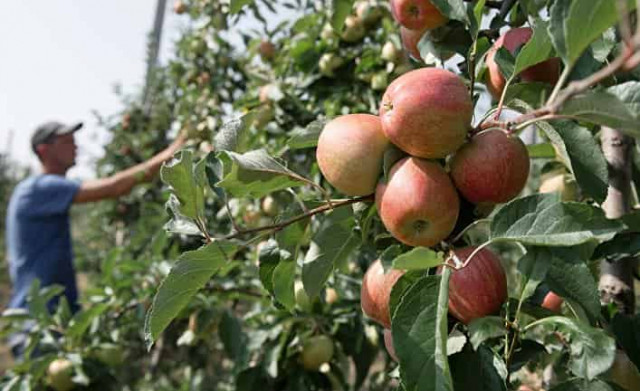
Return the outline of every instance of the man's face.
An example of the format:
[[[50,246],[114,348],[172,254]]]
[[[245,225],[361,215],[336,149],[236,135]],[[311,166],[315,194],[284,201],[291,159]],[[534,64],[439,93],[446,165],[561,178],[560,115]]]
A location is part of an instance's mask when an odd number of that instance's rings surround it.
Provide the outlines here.
[[[49,146],[48,151],[49,156],[58,164],[66,169],[72,167],[75,163],[77,152],[77,148],[73,133],[64,135],[57,136]]]

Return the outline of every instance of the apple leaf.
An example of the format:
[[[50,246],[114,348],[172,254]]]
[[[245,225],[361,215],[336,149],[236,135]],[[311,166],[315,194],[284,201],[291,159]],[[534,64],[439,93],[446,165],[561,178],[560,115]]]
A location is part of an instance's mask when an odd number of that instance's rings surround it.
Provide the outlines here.
[[[462,352],[455,354],[449,358],[454,385],[454,390],[495,391],[507,391],[506,385],[503,375],[506,371],[505,365],[501,358],[496,355],[489,347],[481,346],[476,352],[468,345]]]
[[[351,256],[353,251],[360,245],[360,235],[354,229],[353,211],[348,208],[341,208],[333,211],[323,219],[313,238],[309,249],[306,254],[302,270],[302,279],[305,290],[311,298],[318,295],[336,265]]]
[[[590,92],[578,95],[566,102],[559,111],[558,114],[562,116],[599,125],[611,127],[627,134],[632,137],[640,137],[640,129],[637,124],[639,120],[634,113],[632,113],[626,105],[611,92]]]
[[[570,341],[569,350],[570,358],[568,367],[574,375],[590,380],[603,373],[612,365],[615,355],[615,340],[607,334],[604,330],[580,323],[567,317],[559,316],[552,316],[537,321],[526,327],[527,331],[525,338],[529,338],[529,332],[534,340],[540,335],[545,335],[549,338],[557,339],[556,332],[564,336],[565,340]]]
[[[630,81],[625,83],[620,84],[607,88],[607,92],[608,92],[614,95],[621,101],[622,101],[629,111],[630,113],[634,113],[637,118],[640,114],[640,82],[636,81]]]
[[[75,314],[71,320],[65,334],[68,337],[77,339],[82,336],[91,324],[93,320],[107,310],[109,307],[107,304],[103,303],[92,304],[92,306],[86,310],[81,311]]]
[[[190,301],[193,297],[209,280],[234,254],[240,248],[235,242],[216,240],[196,250],[183,253],[159,287],[154,298],[145,320],[145,338],[148,349],[152,346],[157,337]]]
[[[548,83],[536,82],[519,82],[521,83],[510,84],[505,96],[505,104],[509,105],[516,99],[525,102],[530,108],[525,111],[530,111],[532,107],[539,107],[543,105],[547,97],[551,91],[551,87]]]
[[[466,6],[463,0],[430,0],[433,5],[445,16],[450,19],[457,20],[469,25],[471,21],[469,20]]]
[[[265,245],[261,247],[258,254],[259,266],[259,277],[265,289],[271,294],[275,296],[273,281],[273,274],[281,259],[281,253],[278,244],[275,240],[271,239]]]
[[[222,151],[224,150],[242,153],[247,151],[251,135],[250,132],[251,125],[254,121],[257,114],[257,110],[253,110],[235,119],[225,123],[215,136],[213,140],[213,146],[216,151]]]
[[[295,283],[296,263],[289,254],[287,258],[281,259],[273,271],[272,277],[274,293],[276,300],[286,307],[288,310],[292,310],[295,306],[294,283]]]
[[[610,239],[618,232],[624,229],[624,225],[619,221],[607,219],[601,209],[590,205],[572,202],[558,202],[557,195],[547,194],[537,194],[512,201],[497,211],[491,225],[491,239],[516,241],[529,245],[552,246],[571,246],[580,244],[590,241],[602,242]]]
[[[515,59],[511,53],[504,47],[500,47],[495,53],[494,60],[498,66],[501,73],[506,80],[510,80],[514,74],[515,68]]]
[[[549,159],[555,158],[555,151],[551,143],[540,143],[538,144],[533,144],[527,145],[527,149],[530,158],[534,159],[538,158]]]
[[[534,65],[544,61],[551,57],[553,49],[549,35],[547,31],[547,25],[542,19],[537,19],[533,27],[533,34],[531,38],[522,48],[516,56],[513,74],[516,75],[528,68]]]
[[[521,289],[519,301],[523,302],[534,294],[539,284],[543,281],[548,271],[549,265],[545,258],[541,258],[542,252],[536,247],[528,249],[527,253],[523,257],[518,260],[517,267],[518,272],[521,274]]]
[[[628,257],[633,257],[640,254],[640,233],[636,232],[623,232],[618,234],[611,240],[600,244],[595,250],[592,259],[608,259],[606,260],[614,261]]]
[[[170,186],[171,192],[177,198],[178,203],[173,205],[173,211],[191,219],[195,220],[203,214],[204,206],[204,187],[200,184],[194,169],[192,152],[188,150],[182,150],[171,160],[163,164],[160,173],[162,181]]]
[[[240,12],[245,5],[249,5],[253,3],[254,3],[255,0],[230,0],[230,6],[229,11],[231,14],[235,14]]]
[[[290,136],[287,142],[287,146],[291,149],[298,149],[311,148],[316,146],[320,135],[324,127],[328,121],[324,119],[313,121],[304,128],[300,127],[293,130],[290,134]]]
[[[408,271],[401,276],[392,287],[391,296],[390,294],[389,311],[392,319],[398,306],[407,290],[417,281],[426,275],[424,271]]]
[[[337,32],[341,31],[344,25],[345,20],[351,13],[353,6],[354,0],[332,0],[333,6],[333,11],[331,21],[332,26]]]
[[[444,254],[441,252],[437,252],[425,247],[417,247],[396,257],[393,261],[393,266],[395,269],[410,270],[418,270],[431,268],[440,265],[444,262]]]
[[[215,184],[237,197],[249,197],[258,198],[276,191],[307,184],[318,188],[318,185],[285,167],[264,150],[254,150],[243,154],[227,151],[219,152],[216,157],[220,160],[222,167],[222,180]]]
[[[626,390],[612,383],[608,383],[601,380],[597,380],[589,381],[585,379],[573,379],[557,385],[548,390],[551,391],[624,391]]]
[[[227,309],[222,315],[220,320],[218,333],[223,344],[225,351],[234,362],[234,364],[241,368],[246,364],[248,351],[247,350],[247,337],[242,330],[242,325],[239,319],[232,314],[230,310]]]
[[[507,331],[504,324],[505,322],[503,318],[495,316],[489,316],[481,318],[472,321],[469,325],[469,338],[474,350],[478,349],[482,343],[490,339],[502,337],[506,335]]]
[[[446,267],[440,276],[426,276],[420,279],[410,286],[402,297],[393,315],[392,322],[392,333],[394,344],[400,364],[400,372],[405,391],[453,391],[453,383],[449,369],[446,349],[447,345],[447,329],[448,289],[450,274],[450,270]]]

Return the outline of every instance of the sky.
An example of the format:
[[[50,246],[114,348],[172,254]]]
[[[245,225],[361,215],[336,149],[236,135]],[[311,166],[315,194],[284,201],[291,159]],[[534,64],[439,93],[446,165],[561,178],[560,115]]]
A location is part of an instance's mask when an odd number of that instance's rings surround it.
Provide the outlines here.
[[[125,93],[137,91],[144,81],[147,35],[152,27],[157,0],[18,0],[3,2],[0,21],[0,152],[7,152],[11,159],[25,166],[38,167],[38,163],[30,148],[29,139],[36,125],[49,120],[58,120],[64,122],[83,121],[86,127],[77,134],[79,148],[78,165],[68,172],[70,178],[85,179],[93,176],[91,161],[101,154],[102,146],[108,139],[108,135],[98,127],[94,111],[106,116],[119,112],[123,106],[114,91],[114,85],[121,85]],[[172,45],[186,21],[171,11],[173,1],[168,0],[164,25],[161,58],[166,58],[172,51]]]

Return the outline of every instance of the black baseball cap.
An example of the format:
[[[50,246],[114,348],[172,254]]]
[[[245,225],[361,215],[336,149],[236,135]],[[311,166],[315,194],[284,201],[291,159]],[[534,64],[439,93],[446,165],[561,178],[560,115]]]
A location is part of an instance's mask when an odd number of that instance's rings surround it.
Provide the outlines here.
[[[65,124],[55,121],[49,121],[37,127],[31,139],[32,148],[35,152],[37,145],[41,144],[50,143],[54,137],[67,134],[74,133],[83,127],[83,122],[78,122],[70,124]]]

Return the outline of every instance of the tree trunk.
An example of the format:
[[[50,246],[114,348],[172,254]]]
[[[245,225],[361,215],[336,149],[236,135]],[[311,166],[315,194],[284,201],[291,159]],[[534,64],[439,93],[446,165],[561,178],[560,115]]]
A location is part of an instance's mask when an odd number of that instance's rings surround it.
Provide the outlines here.
[[[601,137],[602,149],[608,164],[609,172],[609,185],[607,198],[602,206],[608,218],[614,219],[619,218],[631,211],[630,199],[631,191],[631,165],[632,159],[631,154],[634,143],[633,139],[614,129],[603,127]],[[628,314],[633,314],[635,309],[635,296],[633,282],[633,272],[636,262],[635,258],[631,257],[616,261],[602,260],[601,265],[599,287],[601,304],[616,303],[621,312]]]

